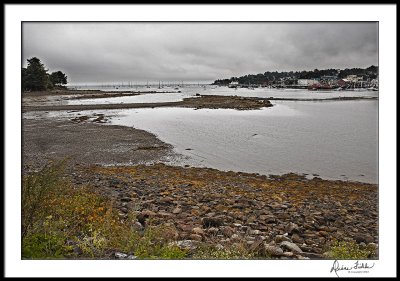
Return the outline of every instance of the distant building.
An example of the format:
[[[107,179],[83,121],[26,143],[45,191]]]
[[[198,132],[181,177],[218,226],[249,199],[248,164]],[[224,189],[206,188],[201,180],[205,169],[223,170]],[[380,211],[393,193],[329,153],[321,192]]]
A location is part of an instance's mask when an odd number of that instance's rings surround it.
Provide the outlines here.
[[[298,79],[297,82],[298,85],[303,86],[307,86],[319,83],[319,81],[315,79]]]
[[[370,82],[371,86],[374,87],[378,87],[378,79],[372,79]]]
[[[233,81],[227,86],[230,88],[234,88],[238,87],[239,83],[240,82],[234,81]]]
[[[361,77],[356,76],[358,75],[349,75],[346,77],[346,81],[347,80],[350,82],[355,82],[362,81],[363,78]]]

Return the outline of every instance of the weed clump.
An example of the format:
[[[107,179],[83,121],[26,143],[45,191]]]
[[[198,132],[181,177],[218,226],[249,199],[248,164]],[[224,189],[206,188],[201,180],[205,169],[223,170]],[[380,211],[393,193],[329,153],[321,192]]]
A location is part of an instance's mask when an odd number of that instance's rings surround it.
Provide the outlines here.
[[[148,226],[142,234],[134,229],[135,218],[133,214],[129,215],[127,220],[120,221],[117,210],[113,208],[113,203],[89,186],[76,186],[65,176],[63,163],[46,166],[40,171],[23,177],[22,192],[22,259],[57,259],[80,258],[95,259],[114,258],[113,253],[120,251],[132,253],[138,258],[151,259],[180,259],[185,257],[186,252],[175,246],[170,246],[169,242],[173,241],[173,236],[169,235],[173,230],[163,226]]]
[[[350,259],[354,260],[359,259],[367,259],[373,257],[375,254],[375,250],[369,247],[363,247],[358,244],[354,241],[334,241],[326,255],[330,258],[333,259],[338,259],[345,260]]]

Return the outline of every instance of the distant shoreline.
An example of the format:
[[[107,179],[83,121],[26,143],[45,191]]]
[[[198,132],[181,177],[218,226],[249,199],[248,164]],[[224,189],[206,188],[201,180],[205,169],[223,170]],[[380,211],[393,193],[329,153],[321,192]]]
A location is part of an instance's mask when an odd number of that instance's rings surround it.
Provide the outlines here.
[[[35,111],[92,110],[121,109],[172,107],[179,107],[194,108],[198,109],[203,108],[216,109],[221,108],[243,110],[253,110],[272,106],[271,101],[322,101],[375,100],[379,97],[336,97],[320,99],[310,98],[277,98],[271,97],[267,98],[253,97],[228,96],[208,95],[200,95],[195,97],[186,98],[182,101],[174,102],[137,103],[103,104],[69,105],[48,105],[38,106],[26,105],[23,103],[22,108],[22,112]],[[145,94],[150,93],[159,93],[155,91],[147,92],[136,92],[132,91],[103,93],[103,91],[86,91],[67,90],[51,92],[47,91],[43,92],[24,93],[24,97],[32,98],[37,97],[63,95],[80,95],[70,99],[101,98],[128,96]]]

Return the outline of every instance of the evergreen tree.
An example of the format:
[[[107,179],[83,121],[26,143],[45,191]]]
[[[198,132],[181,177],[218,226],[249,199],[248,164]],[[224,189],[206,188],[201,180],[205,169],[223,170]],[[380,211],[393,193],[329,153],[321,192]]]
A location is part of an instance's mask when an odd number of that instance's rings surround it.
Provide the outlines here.
[[[51,83],[55,86],[59,86],[67,84],[67,77],[64,73],[60,71],[57,71],[50,74],[50,79]]]
[[[22,70],[22,84],[23,90],[40,91],[46,90],[48,83],[48,76],[47,71],[44,66],[38,58],[34,57],[32,58],[27,60],[28,64],[27,68]]]

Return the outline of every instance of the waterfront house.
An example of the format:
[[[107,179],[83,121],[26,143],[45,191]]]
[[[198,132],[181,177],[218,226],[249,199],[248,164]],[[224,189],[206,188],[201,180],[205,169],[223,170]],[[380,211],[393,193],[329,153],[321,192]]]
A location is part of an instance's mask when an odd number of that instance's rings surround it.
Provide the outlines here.
[[[319,83],[317,79],[298,79],[297,82],[298,85],[303,86],[307,86],[315,84],[318,84]]]
[[[230,88],[237,88],[239,85],[240,84],[236,81],[232,81],[228,86]]]

